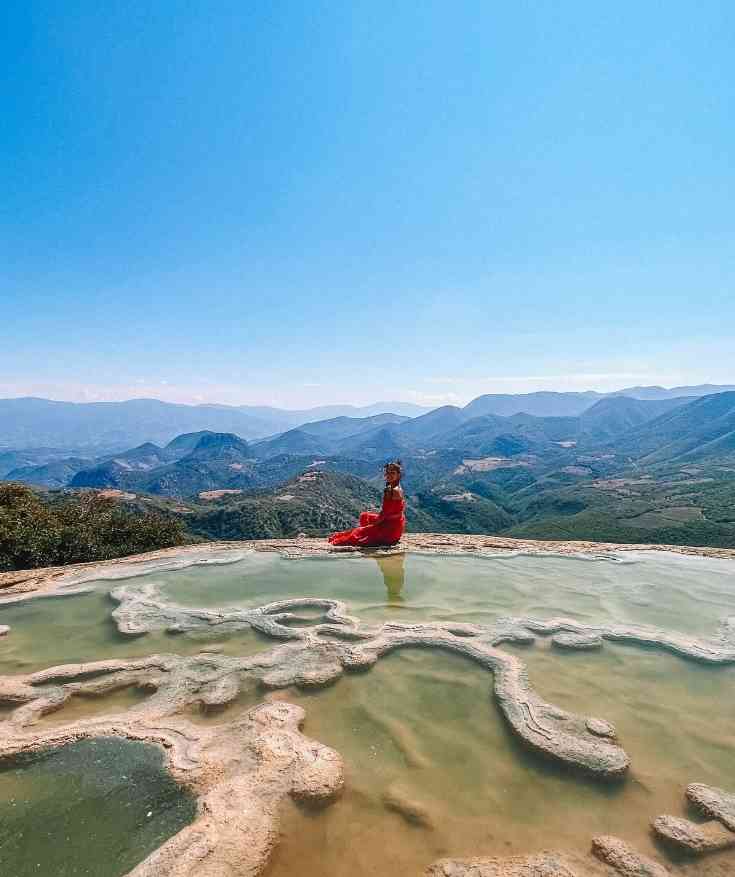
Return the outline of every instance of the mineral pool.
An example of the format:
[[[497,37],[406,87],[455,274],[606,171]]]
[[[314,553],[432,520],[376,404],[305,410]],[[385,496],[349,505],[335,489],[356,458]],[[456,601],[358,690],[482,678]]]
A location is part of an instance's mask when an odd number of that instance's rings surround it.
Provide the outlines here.
[[[17,877],[76,877],[83,874],[92,877],[121,877],[169,838],[193,820],[196,808],[195,801],[175,784],[163,767],[161,754],[154,746],[118,739],[100,738],[75,743],[18,759],[0,768],[0,873]]]
[[[346,790],[338,802],[317,811],[291,804],[284,809],[281,842],[268,869],[269,877],[366,877],[370,875],[419,875],[436,858],[530,853],[547,848],[587,851],[593,834],[619,834],[645,853],[655,851],[648,824],[659,814],[687,815],[683,789],[693,781],[735,790],[735,667],[704,666],[657,650],[608,643],[595,652],[562,653],[541,636],[532,646],[500,646],[522,657],[537,693],[560,708],[613,721],[633,767],[625,780],[609,785],[552,764],[525,750],[511,734],[492,698],[492,674],[462,657],[432,649],[404,649],[384,657],[367,673],[347,674],[330,687],[307,693],[294,689],[264,693],[254,687],[215,715],[191,715],[196,722],[224,722],[266,697],[296,702],[306,709],[304,733],[340,751],[346,763]],[[132,582],[157,582],[172,603],[202,607],[256,606],[290,596],[340,598],[360,621],[459,621],[486,624],[505,614],[545,619],[561,616],[591,623],[638,623],[712,639],[722,618],[735,615],[735,565],[733,561],[642,551],[603,556],[390,554],[289,559],[276,554],[256,553],[236,563],[146,574]],[[150,746],[100,739],[65,747],[29,764],[13,764],[0,773],[1,873],[119,875],[192,818],[192,802],[172,786]],[[11,634],[0,642],[0,674],[23,673],[63,663],[159,653],[193,654],[206,648],[242,656],[273,647],[273,641],[253,631],[122,637],[112,622],[110,592],[120,581],[96,581],[88,594],[33,600],[0,608],[0,623],[12,626]],[[89,701],[78,698],[43,722],[58,722],[138,703],[146,693],[132,690]]]

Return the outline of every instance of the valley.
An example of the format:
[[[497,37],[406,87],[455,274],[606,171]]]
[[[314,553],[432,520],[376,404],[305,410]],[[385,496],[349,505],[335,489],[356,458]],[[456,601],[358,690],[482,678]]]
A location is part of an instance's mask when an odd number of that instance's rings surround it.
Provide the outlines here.
[[[194,539],[250,539],[324,535],[351,525],[361,509],[379,506],[383,462],[399,456],[403,461],[409,531],[496,534],[522,538],[735,546],[735,391],[675,396],[663,390],[656,399],[650,388],[637,388],[639,398],[620,395],[541,393],[515,397],[480,397],[463,408],[445,406],[411,417],[390,412],[307,421],[260,439],[209,429],[179,434],[163,445],[150,440],[118,452],[89,457],[80,447],[54,448],[7,448],[0,457],[0,479],[32,486],[50,503],[71,492],[102,491],[132,513],[152,512],[180,520]],[[543,414],[517,410],[521,406]]]

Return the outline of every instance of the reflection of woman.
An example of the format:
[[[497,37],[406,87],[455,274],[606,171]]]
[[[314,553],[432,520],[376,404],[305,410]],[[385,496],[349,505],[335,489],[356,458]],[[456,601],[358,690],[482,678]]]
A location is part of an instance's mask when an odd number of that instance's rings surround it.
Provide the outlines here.
[[[387,594],[387,600],[388,604],[397,603],[403,602],[402,592],[405,578],[405,571],[404,567],[405,555],[403,551],[382,555],[376,555],[375,559],[379,566],[383,576]]]
[[[336,546],[387,546],[396,544],[401,538],[405,525],[405,500],[400,484],[402,471],[400,461],[387,463],[384,470],[386,486],[383,495],[383,501],[380,513],[365,512],[361,513],[358,527],[329,536],[329,542]]]

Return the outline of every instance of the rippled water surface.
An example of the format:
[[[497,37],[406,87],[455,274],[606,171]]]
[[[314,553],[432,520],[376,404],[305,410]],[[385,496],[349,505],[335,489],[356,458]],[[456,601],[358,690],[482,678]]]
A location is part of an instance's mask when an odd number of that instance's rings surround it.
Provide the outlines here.
[[[594,833],[615,833],[656,854],[647,826],[660,813],[685,814],[684,787],[693,780],[735,789],[735,668],[708,668],[655,650],[609,644],[595,653],[562,654],[541,637],[534,646],[512,649],[527,663],[532,683],[545,699],[567,709],[613,721],[634,765],[626,782],[612,786],[579,777],[530,755],[511,736],[491,697],[492,675],[459,656],[424,650],[404,650],[384,658],[367,674],[347,675],[330,688],[311,694],[290,690],[272,695],[302,704],[308,713],[304,732],[342,752],[347,766],[347,788],[341,800],[316,814],[291,805],[284,814],[283,837],[268,877],[328,877],[419,874],[436,857],[518,853],[548,848],[586,850]],[[544,556],[482,557],[425,555],[292,559],[258,553],[238,563],[149,574],[128,583],[157,582],[171,601],[193,606],[254,606],[285,597],[318,596],[344,599],[353,615],[368,621],[456,620],[489,623],[500,615],[643,623],[704,637],[714,636],[720,619],[735,614],[735,562],[637,552],[601,559]],[[0,621],[14,630],[0,645],[0,671],[17,673],[61,662],[161,652],[194,653],[213,644],[230,654],[249,654],[272,644],[249,631],[215,639],[155,634],[128,640],[118,635],[108,616],[114,605],[107,592],[121,583],[99,582],[91,595],[36,601],[0,609]],[[212,718],[196,717],[196,721],[224,721],[261,697],[252,687],[230,708]],[[111,709],[139,702],[140,692],[118,692]],[[91,706],[73,702],[69,709],[82,716]]]

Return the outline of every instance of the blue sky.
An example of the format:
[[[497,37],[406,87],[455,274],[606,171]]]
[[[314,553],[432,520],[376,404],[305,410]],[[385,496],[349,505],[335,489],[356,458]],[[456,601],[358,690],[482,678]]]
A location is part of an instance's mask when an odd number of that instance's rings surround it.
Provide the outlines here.
[[[249,2],[11,1],[3,8],[0,239],[0,396],[31,394],[72,399],[154,396],[175,400],[302,405],[395,398],[430,404],[465,401],[482,392],[520,392],[536,389],[610,389],[640,383],[735,382],[735,52],[735,7],[729,2],[470,2]]]

